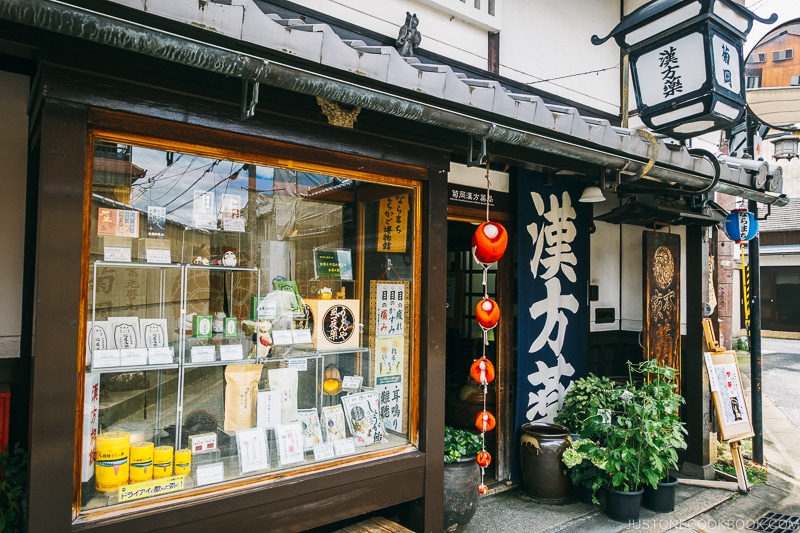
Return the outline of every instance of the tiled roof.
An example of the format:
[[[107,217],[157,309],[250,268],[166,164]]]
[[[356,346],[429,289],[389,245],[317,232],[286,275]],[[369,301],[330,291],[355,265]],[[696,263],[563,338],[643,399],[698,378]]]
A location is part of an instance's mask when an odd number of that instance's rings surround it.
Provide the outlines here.
[[[800,198],[790,198],[788,204],[784,206],[772,206],[768,217],[764,220],[759,221],[759,232],[790,231],[800,230]],[[767,212],[766,207],[760,207],[758,216],[763,217]]]
[[[70,19],[79,8],[67,9],[61,4],[44,0],[29,0],[27,11],[16,11],[8,5],[11,0],[0,0],[0,17],[13,19],[113,46],[132,47],[138,51],[212,70],[216,68],[211,59],[228,53],[225,68],[244,78],[375,110],[438,126],[444,126],[470,135],[600,164],[623,173],[623,181],[637,179],[642,171],[649,168],[646,178],[696,191],[711,184],[713,190],[768,203],[784,203],[786,197],[753,189],[751,175],[744,166],[721,161],[718,181],[714,179],[716,163],[710,154],[701,154],[633,129],[616,127],[604,119],[584,117],[576,108],[549,104],[536,95],[510,92],[496,80],[467,78],[447,65],[434,65],[403,57],[392,47],[370,45],[356,39],[344,40],[328,24],[308,24],[304,21],[263,12],[253,0],[233,0],[223,3],[188,0],[110,0],[147,13],[220,34],[325,67],[326,71],[346,72],[366,81],[359,84],[215,47],[206,58],[192,62],[199,53],[189,51],[207,45],[186,39],[186,45],[178,44],[171,50],[157,50],[138,34],[159,31],[143,27],[133,29],[136,39],[116,39],[114,20],[102,19],[104,31],[95,31],[93,25]],[[152,34],[154,41],[177,42],[181,36]],[[119,32],[131,32],[131,23],[119,22]],[[424,101],[397,95],[424,94]],[[397,94],[378,88],[389,86],[402,90]],[[479,110],[483,118],[472,115],[470,109]]]

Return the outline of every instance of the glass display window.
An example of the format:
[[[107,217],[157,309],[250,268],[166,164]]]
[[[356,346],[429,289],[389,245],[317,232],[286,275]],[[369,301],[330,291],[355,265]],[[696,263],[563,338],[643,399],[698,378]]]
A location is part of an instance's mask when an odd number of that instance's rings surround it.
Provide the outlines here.
[[[91,166],[90,231],[84,364],[80,508],[83,512],[184,493],[200,487],[302,473],[367,457],[412,449],[413,438],[414,320],[417,303],[419,183],[405,179],[343,172],[261,156],[233,160],[229,155],[115,138],[94,138]]]

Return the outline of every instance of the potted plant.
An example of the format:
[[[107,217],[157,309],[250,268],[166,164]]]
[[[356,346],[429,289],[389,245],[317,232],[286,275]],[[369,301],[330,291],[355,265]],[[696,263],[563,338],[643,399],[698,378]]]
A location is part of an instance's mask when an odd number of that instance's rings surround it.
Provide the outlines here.
[[[640,364],[635,370],[644,373],[646,378],[641,387],[641,394],[645,407],[648,430],[644,436],[648,438],[646,456],[648,463],[644,469],[648,477],[643,497],[643,506],[657,512],[671,512],[674,508],[677,479],[669,476],[670,470],[677,469],[678,459],[677,450],[687,448],[685,437],[687,432],[679,414],[679,408],[685,401],[683,397],[677,393],[676,370],[670,367],[658,364],[654,359]]]
[[[480,469],[476,461],[476,456],[483,448],[481,437],[475,433],[445,425],[444,439],[444,531],[456,531],[470,521],[477,510],[478,502],[478,486],[481,482]]]
[[[602,413],[589,417],[582,431],[582,436],[595,438],[581,446],[581,450],[592,460],[605,465],[606,479],[606,514],[615,520],[626,521],[638,519],[639,507],[646,485],[655,488],[667,479],[670,469],[677,466],[677,448],[685,448],[685,429],[678,416],[678,409],[683,399],[675,390],[675,370],[651,360],[635,365],[629,362],[629,381],[625,386],[617,388],[618,396],[610,418]],[[633,373],[642,374],[645,378],[639,386],[634,385]]]
[[[570,447],[565,450],[562,456],[562,461],[567,468],[567,474],[572,485],[577,492],[580,502],[599,504],[596,494],[598,490],[606,484],[605,460],[601,458],[601,454],[597,454],[593,457],[589,455],[595,444],[589,439],[578,439],[573,441]]]
[[[580,435],[586,420],[591,416],[597,414],[599,410],[611,408],[617,399],[617,394],[614,383],[606,377],[599,377],[590,373],[589,375],[573,381],[565,395],[563,406],[553,421],[558,424],[568,427],[573,435]]]
[[[605,466],[606,514],[612,519],[624,522],[638,519],[644,481],[642,468],[643,462],[643,440],[639,437],[643,425],[641,404],[637,403],[632,384],[618,389],[618,397],[612,418],[599,413],[590,417],[585,423],[582,436],[594,436],[580,447],[589,459]]]

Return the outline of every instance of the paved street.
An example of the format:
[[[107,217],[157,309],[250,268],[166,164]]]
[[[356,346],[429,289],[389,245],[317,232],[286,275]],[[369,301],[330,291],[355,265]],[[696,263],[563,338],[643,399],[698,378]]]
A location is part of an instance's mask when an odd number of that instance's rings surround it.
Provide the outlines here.
[[[763,392],[792,422],[794,426],[800,428],[800,389],[798,385],[800,381],[800,340],[790,340],[766,338],[762,340],[762,386]]]

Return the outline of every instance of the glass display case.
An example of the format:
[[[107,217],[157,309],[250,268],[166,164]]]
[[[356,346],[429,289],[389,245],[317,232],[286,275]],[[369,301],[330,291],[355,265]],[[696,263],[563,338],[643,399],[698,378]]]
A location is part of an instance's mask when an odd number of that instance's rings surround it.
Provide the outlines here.
[[[409,184],[384,185],[361,179],[280,168],[269,161],[231,162],[214,155],[192,154],[95,138],[84,365],[81,510],[88,511],[250,477],[262,479],[290,469],[300,474],[310,466],[409,444],[409,374],[413,335],[414,207],[416,189]]]

